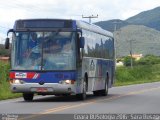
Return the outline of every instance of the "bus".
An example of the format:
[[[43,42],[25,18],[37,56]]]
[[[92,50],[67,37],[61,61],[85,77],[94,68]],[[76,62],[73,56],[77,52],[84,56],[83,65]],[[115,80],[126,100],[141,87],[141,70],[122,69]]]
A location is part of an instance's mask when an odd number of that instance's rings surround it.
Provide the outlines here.
[[[9,76],[10,77],[11,91],[14,93],[23,93],[23,97],[25,101],[33,101],[34,94],[43,95],[74,95],[81,100],[85,100],[88,92],[93,92],[94,95],[101,95],[106,96],[108,93],[108,89],[112,87],[114,83],[115,65],[115,48],[113,34],[93,24],[78,20],[58,19],[19,19],[21,20],[16,20],[13,29],[8,30],[6,39],[5,44],[5,48],[9,49],[11,42],[11,68]],[[8,37],[8,33],[12,33],[12,37]]]

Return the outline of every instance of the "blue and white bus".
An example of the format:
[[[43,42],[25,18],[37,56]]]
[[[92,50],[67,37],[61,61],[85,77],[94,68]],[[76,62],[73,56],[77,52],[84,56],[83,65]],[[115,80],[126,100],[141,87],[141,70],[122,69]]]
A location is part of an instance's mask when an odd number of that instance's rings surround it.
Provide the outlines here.
[[[51,94],[56,95],[76,95],[77,99],[85,100],[87,92],[93,92],[94,95],[104,95],[104,96],[108,94],[108,88],[111,88],[114,82],[115,66],[115,52],[113,34],[95,25],[86,22],[75,20],[51,19],[24,19],[15,21],[14,27],[8,31],[7,36],[12,31],[11,54],[11,63],[10,78],[11,88],[12,92],[19,93],[23,93],[23,97],[25,101],[29,101],[33,100],[34,94],[47,95]],[[10,39],[7,37],[5,44],[6,49],[9,48],[10,43]]]

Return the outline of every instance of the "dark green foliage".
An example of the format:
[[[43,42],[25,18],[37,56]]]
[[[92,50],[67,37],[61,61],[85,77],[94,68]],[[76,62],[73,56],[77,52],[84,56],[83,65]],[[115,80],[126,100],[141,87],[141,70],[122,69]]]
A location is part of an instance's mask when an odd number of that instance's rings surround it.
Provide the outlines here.
[[[141,59],[136,61],[135,58],[132,58],[133,66],[144,65],[149,65],[160,64],[160,57],[159,56],[151,55],[147,55],[141,58]],[[121,58],[121,62],[122,60],[124,64],[126,66],[131,66],[131,57],[130,56],[126,56],[126,57]]]
[[[8,75],[10,66],[8,63],[0,62],[0,83],[2,83],[2,81],[7,81],[9,76],[9,73]]]
[[[125,66],[131,66],[131,57],[130,56],[126,56],[126,58],[125,56],[123,61]],[[135,60],[136,59],[132,58],[132,65],[135,65]]]
[[[0,100],[3,99],[5,99],[17,97],[21,96],[21,94],[15,94],[11,93],[9,81],[9,73],[10,65],[8,63],[0,62]]]
[[[9,56],[10,54],[10,49],[6,49],[5,50],[4,45],[0,44],[0,56]]]
[[[160,57],[152,55],[146,55],[146,56],[142,58],[138,61],[137,62],[136,64],[139,65],[149,65],[160,64]]]

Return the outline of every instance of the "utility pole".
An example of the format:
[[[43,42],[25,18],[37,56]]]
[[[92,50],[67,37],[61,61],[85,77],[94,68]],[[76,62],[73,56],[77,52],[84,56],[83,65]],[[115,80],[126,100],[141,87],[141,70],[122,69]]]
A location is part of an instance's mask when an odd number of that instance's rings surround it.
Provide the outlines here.
[[[131,62],[131,68],[133,68],[133,64],[132,53],[132,40],[128,41],[130,42],[130,52],[131,60],[130,58]]]
[[[89,18],[89,23],[91,23],[91,19],[94,18],[98,18],[98,13],[97,16],[92,15],[90,16],[83,16],[82,14],[82,18]]]
[[[130,58],[131,64],[131,68],[133,68],[133,56],[132,58],[133,54],[132,47],[132,42],[136,40],[129,40],[130,46],[130,52],[131,60]]]
[[[113,21],[114,25],[114,32],[116,32],[117,28],[117,23],[119,23],[115,21],[114,23]]]

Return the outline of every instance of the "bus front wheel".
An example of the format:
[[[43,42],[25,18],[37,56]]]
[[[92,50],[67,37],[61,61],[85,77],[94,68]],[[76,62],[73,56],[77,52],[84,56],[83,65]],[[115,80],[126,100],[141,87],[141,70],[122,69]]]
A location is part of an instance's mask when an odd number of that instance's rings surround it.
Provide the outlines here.
[[[86,80],[84,80],[83,83],[83,89],[81,94],[76,94],[77,99],[80,100],[85,100],[86,98],[86,93],[87,87]]]
[[[33,99],[34,94],[32,93],[23,93],[23,97],[25,101],[32,101]]]

